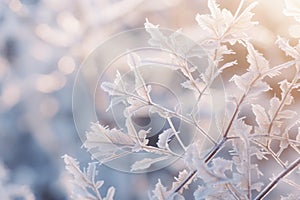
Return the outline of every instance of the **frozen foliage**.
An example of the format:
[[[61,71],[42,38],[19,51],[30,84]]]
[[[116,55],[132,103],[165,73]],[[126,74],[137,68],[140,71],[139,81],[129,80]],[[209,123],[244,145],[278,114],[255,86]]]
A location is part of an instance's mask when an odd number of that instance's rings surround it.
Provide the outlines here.
[[[73,158],[67,155],[66,154],[63,158],[66,165],[66,168],[73,177],[72,184],[72,189],[71,193],[72,193],[71,197],[74,199],[89,199],[112,200],[114,195],[115,190],[114,186],[109,188],[105,197],[102,197],[99,191],[99,190],[104,183],[104,181],[100,180],[96,181],[95,179],[98,173],[97,168],[96,170],[97,164],[95,163],[89,163],[88,167],[86,168],[82,171],[79,166],[78,162]]]
[[[152,85],[146,82],[140,70],[143,65],[143,58],[134,53],[128,53],[127,63],[134,75],[134,81],[125,80],[118,70],[114,82],[102,82],[102,89],[111,96],[111,108],[117,104],[124,104],[125,108],[123,113],[126,118],[126,130],[112,129],[98,123],[92,123],[91,130],[87,132],[84,147],[93,153],[93,158],[97,158],[101,164],[121,157],[130,152],[147,152],[155,154],[155,158],[144,158],[133,163],[130,171],[144,170],[155,164],[170,158],[178,158],[185,166],[174,179],[174,183],[165,183],[159,178],[148,198],[155,200],[174,199],[185,199],[185,191],[192,193],[195,199],[261,199],[277,189],[281,183],[286,183],[282,190],[281,200],[298,199],[300,187],[296,181],[299,176],[296,172],[300,162],[300,131],[298,115],[292,108],[297,104],[294,95],[299,92],[300,66],[300,42],[293,47],[286,38],[278,36],[276,44],[287,56],[288,61],[276,66],[271,66],[270,62],[255,48],[248,33],[257,23],[252,20],[254,7],[257,6],[257,1],[246,6],[242,0],[234,14],[226,9],[221,9],[215,0],[208,0],[208,7],[211,14],[197,14],[196,19],[199,25],[202,37],[199,44],[206,52],[211,62],[203,72],[185,62],[192,52],[190,44],[180,36],[180,30],[169,36],[160,31],[159,26],[151,24],[147,18],[145,28],[151,37],[149,44],[155,47],[170,50],[171,63],[164,63],[175,71],[180,72],[186,80],[177,87],[182,87],[193,92],[195,97],[196,105],[183,105],[193,107],[188,115],[179,112],[175,109],[170,109],[158,104],[153,99]],[[202,102],[211,85],[226,69],[240,64],[235,60],[228,61],[228,55],[241,53],[234,51],[233,45],[239,45],[247,51],[246,60],[249,68],[241,74],[233,74],[230,83],[226,84],[230,89],[225,88],[226,94],[226,117],[216,118],[221,136],[211,135],[206,128],[202,126],[200,113]],[[79,168],[76,160],[65,155],[66,168],[74,177],[74,185],[80,189],[73,190],[73,197],[79,199],[83,196],[87,199],[102,199],[98,190],[104,182],[94,180],[96,172],[96,163],[90,163],[88,169],[82,172]],[[134,115],[145,109],[157,114],[168,123],[169,127],[159,134],[156,145],[150,145],[148,135],[151,130],[138,130],[132,123]],[[183,141],[185,133],[178,130],[174,123],[174,119],[179,119],[194,127],[195,140],[188,144]],[[299,20],[300,9],[298,1],[286,0],[285,14]],[[282,71],[288,68],[294,70],[293,77],[289,79],[284,79],[273,86],[270,82],[270,78],[278,78]],[[202,139],[214,145],[206,151],[203,151]],[[264,171],[265,165],[274,167],[273,176]],[[106,199],[112,199],[114,188],[109,188]],[[266,95],[276,88],[280,91],[270,97]],[[178,144],[176,149],[169,145],[174,141]]]

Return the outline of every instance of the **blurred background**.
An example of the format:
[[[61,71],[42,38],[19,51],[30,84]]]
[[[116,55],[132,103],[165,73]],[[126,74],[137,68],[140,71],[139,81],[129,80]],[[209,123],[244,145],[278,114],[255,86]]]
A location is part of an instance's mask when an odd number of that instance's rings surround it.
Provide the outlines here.
[[[197,32],[198,28],[195,19],[197,13],[203,14],[208,13],[207,0],[164,0],[158,1],[132,0],[0,0],[0,162],[9,175],[6,184],[27,185],[33,193],[36,199],[55,200],[68,199],[67,191],[68,183],[65,177],[64,165],[61,156],[65,154],[69,154],[79,159],[83,164],[90,161],[90,156],[84,149],[75,128],[72,116],[72,89],[76,73],[82,62],[89,54],[95,48],[113,34],[134,28],[142,27],[147,17],[151,23],[175,30],[182,27],[184,33],[196,41],[199,36]],[[287,59],[280,50],[273,46],[278,34],[287,38],[294,44],[300,36],[300,25],[295,22],[292,17],[287,17],[282,14],[284,0],[260,1],[258,6],[254,9],[255,15],[253,19],[261,24],[248,34],[254,36],[254,44],[274,66],[283,62]],[[157,174],[147,177],[140,175],[129,176],[104,167],[100,171],[100,177],[105,180],[108,186],[113,185],[117,187],[117,199],[126,196],[132,200],[145,196],[145,192],[156,184]],[[228,80],[233,72],[238,73],[244,70],[243,66],[247,67],[244,57],[237,57],[241,64],[225,72],[224,80]],[[234,12],[238,5],[239,0],[226,0],[218,2],[224,7]],[[172,176],[165,174],[160,174],[160,179],[172,180]],[[234,46],[236,51],[240,51],[241,55],[246,55],[244,50]],[[289,77],[292,72],[287,71],[283,76]],[[133,186],[128,189],[128,183]]]

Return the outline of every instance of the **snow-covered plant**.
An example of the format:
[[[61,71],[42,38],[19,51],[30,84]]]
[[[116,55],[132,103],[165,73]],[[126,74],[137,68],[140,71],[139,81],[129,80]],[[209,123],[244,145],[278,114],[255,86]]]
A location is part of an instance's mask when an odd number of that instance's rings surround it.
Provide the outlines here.
[[[94,163],[89,163],[88,167],[82,171],[77,160],[67,155],[66,154],[63,158],[66,165],[66,168],[73,177],[72,183],[71,196],[74,199],[95,199],[112,200],[114,195],[115,190],[114,187],[110,187],[107,192],[106,197],[102,197],[99,191],[99,190],[104,183],[104,181],[100,180],[95,181],[96,175],[97,177],[98,172],[96,168],[97,163],[93,162]]]
[[[276,44],[286,55],[287,62],[274,66],[255,48],[249,33],[258,22],[253,21],[253,10],[257,5],[257,1],[245,6],[245,1],[241,0],[235,14],[226,9],[221,9],[215,0],[208,0],[209,14],[197,14],[196,19],[200,27],[199,34],[202,38],[194,45],[182,35],[180,30],[168,35],[147,20],[144,27],[150,36],[149,45],[168,52],[169,59],[144,58],[137,52],[128,52],[127,62],[132,74],[131,79],[117,70],[114,82],[103,82],[101,88],[111,96],[110,109],[120,104],[124,105],[125,129],[111,128],[98,122],[92,123],[91,130],[86,132],[86,139],[83,145],[92,154],[92,158],[98,159],[100,165],[124,157],[129,154],[142,152],[152,156],[136,160],[131,165],[131,172],[144,172],[161,162],[176,160],[185,166],[178,172],[173,183],[168,184],[159,178],[153,190],[149,194],[149,198],[154,200],[181,199],[192,193],[195,199],[264,199],[273,192],[281,194],[281,199],[297,199],[300,194],[299,176],[300,156],[300,134],[299,119],[295,110],[296,96],[300,86],[300,42],[293,47],[286,38],[278,36]],[[154,86],[148,81],[149,75],[143,73],[143,66],[150,64],[154,67],[166,67],[181,74],[182,82],[176,86],[187,91],[188,98],[194,98],[190,104],[168,106],[158,103]],[[88,169],[82,172],[74,159],[64,156],[66,167],[74,177],[76,188],[72,197],[79,199],[102,199],[98,190],[104,181],[95,181],[96,163],[90,163]],[[237,60],[229,60],[235,56],[240,59],[243,54],[234,50],[237,46],[247,51],[247,69],[241,74],[232,74],[229,82],[224,83],[225,97],[218,100],[226,102],[223,109],[214,102],[211,109],[205,107],[209,94],[218,89],[213,87],[218,78],[229,68],[238,66],[243,67]],[[157,137],[156,144],[149,144],[153,139],[151,129],[136,128],[133,120],[142,113],[150,113],[154,113],[167,122],[166,126]],[[289,16],[293,16],[299,21],[300,11],[299,2],[286,0],[287,9],[283,12]],[[190,62],[196,58],[206,59],[205,68]],[[286,70],[293,70],[293,78],[282,78],[281,73]],[[175,120],[193,128],[181,129],[176,125]],[[106,199],[113,199],[114,188],[109,188]],[[207,124],[207,119],[212,119],[217,129],[211,129]],[[208,117],[204,113],[212,110],[217,113]],[[282,79],[277,83],[271,83],[273,78]],[[182,106],[185,112],[181,112]]]

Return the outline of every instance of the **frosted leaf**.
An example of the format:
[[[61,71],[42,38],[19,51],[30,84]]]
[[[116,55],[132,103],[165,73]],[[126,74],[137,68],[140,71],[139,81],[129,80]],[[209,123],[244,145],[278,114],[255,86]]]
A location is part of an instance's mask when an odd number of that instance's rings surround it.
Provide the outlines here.
[[[252,156],[256,156],[258,160],[260,160],[264,159],[268,160],[269,159],[265,156],[270,153],[263,151],[263,150],[258,148],[255,146],[251,146],[250,149],[250,155]]]
[[[212,77],[214,73],[214,66],[210,66],[212,65],[209,66],[206,68],[204,73],[200,73],[202,74],[200,76],[203,81],[207,84],[209,84],[209,83],[212,79]]]
[[[188,170],[182,170],[181,172],[180,170],[178,177],[175,177],[175,180],[177,181],[173,182],[171,191],[173,191],[185,181],[189,174],[187,171]],[[180,193],[182,193],[184,189],[188,189],[188,185],[192,182],[192,179],[190,179],[181,189],[179,192]]]
[[[242,121],[244,120],[240,118],[241,119],[237,119],[234,123],[234,130],[237,136],[241,136],[241,139],[247,140],[248,138],[248,133],[249,135],[252,129],[252,127],[244,123],[246,122]],[[245,140],[244,142],[246,142]]]
[[[103,82],[101,85],[101,88],[110,95],[124,95],[124,93],[120,90],[117,89],[116,85],[112,84],[114,83],[107,82]]]
[[[221,11],[219,7],[219,3],[218,5],[215,0],[212,0],[208,1],[208,6],[211,13],[212,18],[216,19],[224,17],[221,15],[225,13],[226,12],[230,12],[229,11],[225,9]],[[224,13],[222,13],[223,11]]]
[[[204,54],[202,47],[201,47],[184,35],[180,29],[174,32],[168,36],[166,36],[159,30],[159,26],[158,25],[154,25],[149,22],[147,18],[145,23],[144,23],[146,31],[151,35],[151,37],[148,42],[151,46],[159,47],[164,50],[169,50],[169,53],[172,60],[172,64],[174,64],[175,65],[170,67],[173,69],[183,68],[184,62],[185,63],[187,58],[194,57],[201,57],[207,54]],[[185,68],[190,72],[192,72],[196,70],[196,66],[189,68],[191,69]],[[161,62],[170,66],[171,63],[166,63],[165,62]],[[186,73],[185,70],[181,69],[182,73]]]
[[[101,125],[98,123],[92,123],[91,130],[92,131],[87,132],[86,137],[86,139],[83,145],[88,151],[92,151],[94,157],[101,160],[102,161],[109,158],[110,157],[116,157],[118,153],[121,149],[126,150],[132,150],[136,147],[137,139],[137,138],[116,129],[110,129]]]
[[[295,18],[295,20],[299,22],[300,24],[300,2],[297,0],[285,0],[286,9],[285,9],[283,13],[288,16],[291,16]]]
[[[230,81],[234,81],[237,87],[247,94],[247,99],[256,98],[260,93],[265,92],[270,90],[272,88],[266,82],[262,81],[263,75],[265,72],[269,72],[269,65],[267,61],[257,52],[254,49],[252,45],[248,44],[247,48],[248,48],[249,53],[248,54],[247,59],[250,65],[247,72],[240,76],[235,74],[230,80]],[[264,74],[267,75],[268,73]]]
[[[145,102],[141,102],[143,101],[138,100],[135,98],[128,97],[127,100],[127,102],[130,104],[125,108],[124,112],[124,116],[126,117],[130,117],[133,116],[137,112],[142,109],[146,107],[147,106],[149,105]]]
[[[86,138],[87,136],[87,139],[84,143],[84,145],[88,150],[92,148],[99,147],[101,147],[101,144],[108,144],[117,145],[119,146],[126,145],[130,146],[135,144],[133,140],[129,135],[124,133],[119,130],[115,129],[107,129],[109,128],[103,126],[98,123],[93,123],[91,127],[92,131],[88,132],[87,133]]]
[[[130,69],[134,72],[135,80],[135,89],[138,95],[142,98],[147,101],[149,101],[149,98],[151,87],[146,86],[145,82],[138,68],[139,66],[140,68],[141,62],[140,64],[141,60],[140,57],[136,54],[132,52],[127,55],[127,62],[130,67]]]
[[[278,75],[281,74],[281,70],[284,69],[288,68],[295,64],[295,61],[290,61],[285,63],[284,63],[280,65],[276,66],[272,68],[268,71],[265,74],[271,78],[273,78],[273,77]],[[299,48],[299,45],[298,46]]]
[[[212,163],[213,165],[211,169],[213,170],[214,174],[215,174],[220,177],[226,178],[225,171],[232,171],[232,166],[233,162],[229,160],[224,159],[220,157],[216,158],[215,157],[212,161]]]
[[[244,31],[248,30],[254,26],[255,25],[259,23],[257,22],[255,22],[251,21],[251,20],[254,15],[255,14],[250,11],[253,10],[255,8],[258,3],[259,2],[255,2],[257,1],[253,2],[240,14],[231,26],[230,31],[230,33],[234,35],[239,34]]]
[[[67,155],[64,155],[63,158],[66,166],[65,167],[68,171],[74,178],[74,183],[80,187],[83,188],[87,187],[90,184],[90,180],[86,177],[86,173],[85,175],[80,169],[79,166],[79,162],[75,159]]]
[[[103,180],[99,180],[101,181],[97,181],[95,185],[97,189],[98,188],[99,188],[103,186],[104,182]]]
[[[216,49],[216,53],[213,54],[216,54],[212,56],[216,58],[212,59],[214,60],[218,63],[224,60],[223,56],[226,55],[235,54],[235,52],[233,50],[229,49],[228,49],[227,45],[222,45]]]
[[[175,54],[176,52],[176,56],[181,59],[185,59],[187,57],[201,57],[202,52],[203,50],[191,40],[186,37],[182,32],[180,28],[179,30],[177,30],[170,35],[168,39],[168,42],[170,49],[168,50],[172,50]]]
[[[259,94],[263,92],[269,91],[271,88],[268,83],[265,82],[260,80],[257,80],[256,74],[249,72],[246,73],[240,76],[239,75],[235,75],[229,80],[234,82],[237,86],[240,89],[245,93],[247,94],[246,98],[249,100],[253,98],[254,99],[256,99]]]
[[[158,179],[158,183],[155,185],[155,189],[152,191],[154,196],[154,200],[165,200],[167,197],[167,190],[165,186],[163,186],[160,180],[161,179]]]
[[[284,111],[279,112],[276,118],[277,120],[284,119],[290,119],[297,115],[297,112],[290,110],[282,110]]]
[[[237,181],[246,181],[246,177],[244,177],[244,173],[245,175],[247,171],[250,171],[249,166],[249,160],[246,158],[249,158],[249,154],[248,150],[249,146],[249,138],[248,136],[252,129],[252,127],[245,124],[245,122],[241,119],[239,119],[234,122],[234,130],[235,134],[241,138],[241,140],[236,140],[232,141],[233,147],[233,151],[231,152],[233,156],[232,160],[237,170],[237,171],[240,175],[239,177],[241,176],[240,180],[234,180]]]
[[[285,98],[284,100],[284,104],[287,105],[293,104],[292,103],[294,99],[292,95],[290,93],[290,89],[291,83],[286,80],[284,80],[280,82],[279,83],[281,91],[281,98]]]
[[[300,54],[298,50],[291,46],[290,45],[288,40],[280,37],[278,37],[276,41],[276,43],[281,50],[284,51],[287,56],[290,56],[294,58],[294,59],[298,59],[300,56]]]
[[[270,117],[270,118],[274,118],[274,117],[276,113],[278,108],[279,108],[280,102],[279,98],[275,97],[273,97],[270,101],[270,108],[268,112],[268,113]]]
[[[224,34],[229,24],[232,20],[233,19],[233,15],[226,9],[221,10],[215,0],[210,0],[209,2],[208,0],[208,5],[211,15],[201,15],[197,14],[196,19],[200,27],[204,30],[208,31],[209,33],[217,38]]]
[[[214,188],[210,187],[207,188],[205,187],[198,186],[198,188],[194,193],[194,195],[193,193],[195,199],[203,199],[207,200],[208,199],[212,199],[209,196],[209,195],[217,192]]]
[[[165,160],[169,158],[168,156],[162,156],[164,157],[152,158],[145,158],[139,161],[136,161],[133,165],[132,163],[131,170],[132,171],[144,170],[148,168],[153,164],[164,160]]]
[[[218,71],[219,74],[223,72],[222,71],[228,68],[238,64],[237,61],[238,60],[233,60],[235,61],[228,62],[221,66]]]
[[[131,70],[133,71],[137,70],[135,69],[141,65],[141,59],[139,55],[133,52],[128,52],[127,57],[127,63]]]
[[[140,130],[138,133],[139,139],[142,145],[146,146],[148,144],[149,140],[145,138],[147,138],[147,136],[148,132],[149,134],[150,129],[148,130]]]
[[[95,182],[95,176],[96,176],[98,172],[96,169],[96,163],[89,163],[88,168],[83,170],[83,171],[80,169],[78,161],[70,156],[64,154],[63,158],[65,163],[65,166],[68,171],[73,177],[72,184],[73,182],[72,189],[72,193],[71,197],[74,199],[102,199],[98,189],[100,189],[104,182],[101,180]],[[114,190],[110,189],[107,191],[108,196],[107,200],[113,200]]]
[[[85,172],[87,179],[92,180],[90,181],[94,183],[95,181],[95,177],[97,174],[98,173],[96,169],[96,162],[92,162],[94,163],[88,163],[88,166],[86,172]],[[97,187],[100,187],[96,189],[98,189],[103,185],[99,183],[98,182]]]
[[[269,70],[269,63],[258,51],[254,49],[253,45],[251,43],[247,43],[247,49],[248,53],[247,57],[247,61],[250,65],[248,69],[249,70],[254,72],[258,72],[261,74]]]
[[[252,104],[252,110],[255,116],[255,118],[257,123],[260,128],[265,129],[269,126],[270,122],[270,120],[265,110],[265,108],[257,104]]]
[[[247,60],[250,65],[248,70],[254,72],[254,73],[258,73],[263,77],[267,76],[271,77],[271,78],[280,74],[280,70],[289,67],[293,64],[292,62],[288,62],[281,65],[277,66],[273,68],[270,68],[269,62],[263,57],[263,55],[256,50],[251,43],[247,43],[247,49],[248,51]]]
[[[146,19],[146,23],[145,21],[144,26],[147,32],[151,35],[151,40],[150,38],[149,43],[150,45],[164,48],[169,49],[168,42],[168,38],[163,35],[159,30],[159,25],[155,25],[151,24],[147,18]]]
[[[257,98],[261,93],[266,92],[270,90],[272,90],[272,89],[268,83],[260,80],[257,80],[252,86],[249,90],[247,97],[248,101],[250,99],[257,99]]]
[[[155,113],[159,114],[162,118],[167,118],[171,116],[171,115],[172,114],[167,111],[161,109],[154,106],[151,106],[149,110],[151,113]]]
[[[290,84],[286,79],[284,80],[280,82],[279,81],[280,88],[282,92],[282,97],[286,95],[285,94],[288,92],[290,85]]]
[[[106,197],[102,200],[113,200],[113,199],[115,192],[115,188],[114,187],[110,187],[107,192]]]
[[[116,74],[116,77],[113,83],[109,82],[104,82],[101,84],[101,88],[110,95],[113,96],[123,96],[126,92],[125,86],[123,85],[123,81],[120,73],[118,71]]]
[[[182,83],[181,82],[182,87],[187,89],[194,90],[196,89],[190,80],[188,80],[186,81]]]
[[[221,39],[225,42],[227,41],[233,44],[237,41],[242,40],[246,40],[247,38],[245,31],[249,30],[256,23],[251,21],[251,19],[254,14],[250,11],[256,6],[256,2],[249,5],[238,17],[234,18],[231,12],[226,9],[221,10],[215,0],[208,1],[208,5],[211,15],[203,15],[197,14],[196,19],[200,27],[204,30],[210,34],[207,34],[213,36],[215,40]]]
[[[245,176],[247,172],[246,171],[242,173],[233,173],[233,183],[237,183],[237,186],[242,195],[245,196],[247,195],[248,188],[247,177]]]
[[[247,74],[243,74],[242,76],[237,75],[233,75],[233,77],[229,80],[232,81],[233,81],[239,89],[240,89],[245,92],[247,89],[250,81],[249,79],[249,75],[251,74],[245,73]]]
[[[289,136],[287,132],[286,132],[282,135],[283,139],[281,140],[280,141],[280,146],[279,144],[280,150],[279,151],[280,153],[289,146]]]
[[[200,140],[195,140],[195,142],[194,142],[187,147],[187,150],[185,154],[184,155],[184,161],[187,166],[192,170],[193,170],[197,169],[198,165],[202,163],[202,158],[200,154],[203,150],[203,148],[202,144]]]
[[[197,176],[203,180],[204,181],[208,183],[215,183],[219,181],[221,181],[221,179],[224,178],[219,176],[214,173],[213,172],[211,168],[207,167],[206,163],[202,162],[204,161],[199,161],[201,162],[198,162],[197,169]]]
[[[174,131],[170,128],[171,129],[164,130],[163,133],[159,134],[159,138],[157,144],[158,147],[161,148],[165,149],[168,148],[168,142],[170,142],[171,138],[174,134]]]
[[[205,87],[202,81],[201,83],[199,79],[194,80],[196,81],[192,81],[188,80],[182,83],[181,82],[182,87],[190,90],[193,91],[195,98],[199,98],[198,97],[200,93],[203,89]]]
[[[138,137],[134,124],[133,125],[132,121],[131,117],[126,117],[125,125],[127,130],[127,132],[130,138],[132,138],[135,142],[136,144],[137,142],[137,138],[138,140],[137,135]]]
[[[212,185],[208,187],[201,187],[199,186],[197,190],[194,193],[194,198],[197,200],[203,199],[208,200],[215,200],[234,199],[231,193],[228,189],[225,189],[225,186],[222,184],[218,184],[220,185]]]
[[[172,70],[176,70],[180,69],[181,66],[177,65],[174,61],[173,59],[168,60],[168,58],[166,61],[166,58],[154,58],[156,57],[152,58],[153,57],[149,58],[142,58],[141,63],[143,65],[151,65],[155,64],[155,65],[160,67],[160,66],[168,68]]]

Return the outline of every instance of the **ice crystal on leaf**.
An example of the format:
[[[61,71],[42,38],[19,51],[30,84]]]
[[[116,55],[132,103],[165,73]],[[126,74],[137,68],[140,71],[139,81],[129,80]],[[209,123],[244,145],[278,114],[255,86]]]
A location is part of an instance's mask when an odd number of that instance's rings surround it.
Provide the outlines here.
[[[153,196],[152,200],[165,200],[167,197],[167,190],[165,186],[163,186],[160,179],[158,179],[158,183],[155,185],[155,189],[151,192],[153,192]]]
[[[131,167],[131,171],[143,170],[148,168],[153,164],[163,160],[168,159],[168,158],[166,155],[165,157],[151,158],[145,158],[139,161],[136,161]]]
[[[73,176],[72,185],[72,190],[71,194],[73,199],[86,199],[103,200],[101,199],[108,200],[113,200],[114,195],[115,191],[114,187],[110,187],[107,192],[106,197],[102,197],[99,191],[99,189],[103,186],[104,182],[104,181],[100,180],[96,181],[95,179],[98,173],[97,168],[96,170],[97,164],[98,163],[92,162],[94,163],[89,163],[88,167],[82,171],[79,166],[79,162],[75,159],[67,155],[63,156],[63,157],[66,167],[69,173]]]
[[[157,146],[160,148],[166,149],[164,148],[169,148],[168,142],[172,139],[171,138],[174,134],[173,130],[172,129],[168,129],[164,131],[162,131],[164,132],[159,135],[159,139],[157,143]]]
[[[300,24],[300,5],[299,1],[295,0],[285,0],[286,10],[285,8],[284,13],[285,15],[294,17],[296,21],[297,20]]]
[[[215,40],[219,40],[223,42],[229,42],[233,44],[238,41],[246,40],[248,37],[245,32],[246,31],[253,27],[253,25],[257,24],[256,22],[252,22],[251,20],[254,14],[250,11],[255,7],[257,3],[255,2],[251,4],[238,16],[232,14],[229,10],[225,9],[221,10],[215,0],[208,1],[208,6],[211,14],[207,15],[203,15],[197,14],[196,19],[199,25],[203,30],[208,31],[210,37]]]
[[[83,146],[103,163],[120,157],[127,153],[137,153],[144,152],[151,153],[152,157],[145,157],[133,162],[130,168],[132,172],[142,172],[154,166],[171,158],[175,158],[182,164],[177,176],[171,184],[159,178],[148,197],[153,200],[181,200],[185,198],[185,191],[196,199],[243,199],[247,200],[256,199],[262,199],[269,195],[271,191],[275,190],[280,181],[287,183],[292,188],[298,185],[289,178],[299,166],[300,162],[299,154],[300,140],[299,117],[293,107],[297,103],[293,93],[299,92],[300,64],[300,43],[292,47],[287,39],[278,36],[276,44],[285,54],[289,60],[273,67],[273,61],[267,58],[257,50],[250,37],[248,31],[258,23],[252,20],[254,7],[258,5],[257,1],[244,6],[246,1],[241,1],[235,13],[220,7],[215,0],[208,0],[209,14],[197,14],[196,19],[200,28],[201,39],[197,45],[182,34],[183,30],[176,31],[168,35],[156,25],[151,24],[146,18],[145,29],[149,36],[148,42],[151,46],[167,52],[169,57],[164,60],[160,58],[144,58],[137,52],[127,52],[127,64],[132,74],[130,81],[117,70],[115,81],[102,83],[102,88],[111,98],[110,108],[119,103],[124,104],[125,128],[120,129],[107,127],[98,123],[92,123],[91,130],[86,132],[86,139]],[[182,80],[176,87],[194,93],[190,96],[194,100],[192,105],[188,104],[184,105],[189,113],[181,113],[178,108],[168,108],[156,102],[154,88],[151,82],[147,82],[142,70],[148,63],[158,68],[163,66],[181,74]],[[239,74],[232,74],[231,82],[232,88],[225,88],[227,98],[225,115],[210,117],[216,121],[219,135],[202,126],[206,119],[201,112],[205,109],[202,103],[209,91],[215,80],[229,68],[237,65],[242,68],[235,58],[231,60],[228,56],[240,56],[240,52],[233,50],[233,45],[237,45],[247,51],[246,59],[248,68]],[[85,195],[91,199],[104,182],[95,182],[96,167],[94,163],[90,164],[87,171],[81,171],[76,160],[65,155],[65,160],[67,168],[71,173],[80,189],[76,195]],[[150,142],[151,129],[146,130],[136,127],[133,123],[133,119],[140,110],[145,110],[149,113],[155,113],[167,123],[157,136],[157,140]],[[286,6],[285,14],[292,16],[299,21],[299,3],[292,0],[285,0]],[[269,163],[275,164],[279,173],[271,179],[265,171]],[[194,65],[188,62],[190,58],[204,58],[208,60],[205,67]],[[288,68],[294,70],[294,76],[290,79],[278,75]],[[174,125],[175,119],[186,126],[190,125],[194,129],[181,129]],[[194,133],[193,139],[188,142],[184,137],[190,132]],[[112,198],[115,189],[111,187],[108,191],[107,199]],[[268,81],[276,76],[280,80],[277,85]],[[281,196],[281,199],[295,199],[295,195]],[[292,156],[283,156],[290,152]],[[94,191],[91,195],[89,188]]]

